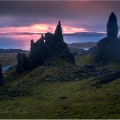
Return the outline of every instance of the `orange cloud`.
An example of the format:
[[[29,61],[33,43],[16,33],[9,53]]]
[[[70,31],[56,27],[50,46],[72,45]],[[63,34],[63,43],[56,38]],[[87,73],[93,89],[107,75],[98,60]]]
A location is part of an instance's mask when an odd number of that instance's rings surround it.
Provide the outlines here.
[[[4,33],[5,31],[5,33],[14,32],[24,32],[39,33],[43,33],[50,32],[54,33],[55,29],[56,29],[56,25],[52,24],[54,25],[48,24],[34,24],[30,26],[16,27],[10,27],[0,28],[0,33]],[[74,27],[72,28],[68,26],[64,26],[63,24],[62,29],[63,33],[67,33],[82,32],[86,30],[83,28],[76,28]]]
[[[71,30],[76,31],[85,31],[85,29],[83,28],[71,28]]]
[[[30,27],[34,30],[48,30],[48,26],[43,24],[36,24]]]

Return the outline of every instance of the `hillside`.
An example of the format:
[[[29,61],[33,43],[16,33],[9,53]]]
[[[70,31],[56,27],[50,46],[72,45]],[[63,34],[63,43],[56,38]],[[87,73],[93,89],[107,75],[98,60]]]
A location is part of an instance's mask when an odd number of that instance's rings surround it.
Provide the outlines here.
[[[78,76],[75,79],[75,74],[79,71],[81,67],[74,66],[61,59],[56,58],[52,58],[43,64],[45,65],[36,68],[32,70],[21,73],[14,73],[15,69],[14,67],[9,68],[4,74],[4,76],[7,75],[4,80],[8,83],[5,85],[0,87],[0,118],[27,118],[25,119],[31,118],[35,118],[33,119],[40,118],[50,118],[60,118],[58,119],[67,118],[87,118],[97,119],[99,118],[103,119],[108,118],[106,119],[115,118],[120,118],[120,114],[119,113],[120,109],[119,105],[120,99],[120,79],[112,80],[114,81],[109,81],[105,84],[101,84],[94,79],[104,75],[108,72],[99,76],[86,78],[84,77],[89,73],[84,72],[89,69],[87,67],[83,67],[83,72],[81,72],[82,77]],[[62,61],[62,65],[58,64]],[[96,71],[99,68],[95,68]],[[94,71],[94,69],[89,70]]]
[[[120,46],[120,39],[118,38],[106,37],[102,39],[98,42],[97,46],[94,47],[89,50],[81,55],[76,57],[76,64],[79,65],[90,64],[94,64],[98,66],[110,66],[108,67],[112,66],[111,68],[112,70],[112,67],[115,68],[117,67],[119,70],[120,64],[119,50]]]
[[[68,44],[68,48],[72,50],[72,49],[79,50],[86,48],[91,48],[96,46],[97,44],[97,42],[84,42],[80,43],[74,43]]]

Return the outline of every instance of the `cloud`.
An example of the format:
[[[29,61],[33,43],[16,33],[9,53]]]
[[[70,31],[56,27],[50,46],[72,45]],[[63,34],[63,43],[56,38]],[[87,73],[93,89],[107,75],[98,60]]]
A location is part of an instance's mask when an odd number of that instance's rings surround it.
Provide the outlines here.
[[[116,16],[117,14],[118,21],[118,25],[120,25],[119,7],[120,1],[74,1],[0,1],[0,26],[1,28],[8,27],[18,27],[31,26],[34,24],[52,24],[57,25],[57,23],[60,19],[63,26],[69,26],[72,28],[82,28],[93,31],[96,30],[105,30],[108,18],[111,13],[111,12],[115,12]]]

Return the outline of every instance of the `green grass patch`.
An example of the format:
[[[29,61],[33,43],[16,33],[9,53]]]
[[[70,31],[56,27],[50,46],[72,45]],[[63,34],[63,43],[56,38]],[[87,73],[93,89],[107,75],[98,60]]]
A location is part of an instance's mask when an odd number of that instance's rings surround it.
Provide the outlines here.
[[[0,94],[4,94],[0,96],[0,118],[7,119],[20,119],[18,118],[26,119],[30,118],[31,119],[87,119],[120,119],[120,95],[116,96],[115,94],[119,92],[120,92],[120,78],[108,83],[103,85],[98,88],[96,86],[92,86],[96,81],[92,80],[95,78],[84,79],[82,80],[78,78],[77,79],[77,80],[73,82],[61,82],[57,80],[58,75],[62,71],[64,76],[65,75],[71,72],[71,70],[75,68],[74,67],[73,65],[61,59],[57,58],[52,58],[46,61],[47,64],[51,61],[55,61],[56,66],[51,67],[47,68],[44,66],[40,66],[34,69],[35,70],[26,71],[22,73],[15,73],[11,75],[11,71],[12,72],[16,71],[14,67],[12,67],[5,72],[4,75],[6,75],[5,80],[8,83],[5,85],[0,87]],[[81,64],[86,63],[89,59],[89,54],[85,55],[87,56],[81,56],[83,57],[76,58],[76,63]],[[6,94],[5,91],[9,90],[7,91],[14,91],[14,89],[16,93],[20,94],[16,96],[11,96]],[[55,82],[45,80],[47,74],[48,75],[49,75],[55,78],[57,78]],[[69,68],[68,70],[61,70],[60,67],[65,65],[72,66],[74,68]],[[25,93],[29,92],[29,94]]]

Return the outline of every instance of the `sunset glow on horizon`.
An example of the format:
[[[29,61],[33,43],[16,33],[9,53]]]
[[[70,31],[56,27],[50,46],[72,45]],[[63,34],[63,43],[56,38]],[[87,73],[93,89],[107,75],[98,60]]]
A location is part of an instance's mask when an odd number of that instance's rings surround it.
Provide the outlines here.
[[[10,33],[19,32],[23,32],[38,33],[44,33],[49,32],[54,33],[55,29],[56,29],[55,24],[51,25],[52,24],[34,24],[30,26],[16,27],[8,27],[0,28],[0,33],[8,33],[12,32]],[[70,33],[79,32],[83,32],[87,31],[83,28],[78,28],[74,27],[74,29],[72,26],[72,28],[68,26],[62,26],[62,29],[63,33]]]
[[[25,45],[24,49],[28,49],[26,48],[26,45],[30,44],[30,40],[33,39],[34,41],[38,40],[41,36],[41,34],[44,34],[48,32],[54,34],[57,24],[58,26],[58,21],[61,21],[62,32],[64,37],[64,40],[68,43],[75,42],[79,42],[83,39],[78,37],[81,36],[85,34],[89,36],[89,37],[85,38],[89,41],[90,34],[93,35],[97,33],[98,36],[103,34],[104,35],[106,35],[106,28],[109,17],[112,12],[114,12],[117,17],[118,28],[120,25],[120,21],[119,6],[120,2],[118,1],[65,1],[56,1],[58,2],[52,1],[0,1],[0,6],[1,4],[0,11],[0,38],[1,48],[14,48],[16,47],[21,48]],[[118,35],[119,37],[120,35],[120,30],[119,28]],[[75,41],[75,37],[72,39],[73,36],[76,36],[76,41]],[[100,40],[100,38],[96,38],[96,40]],[[79,33],[81,32],[87,32],[85,33]],[[67,37],[69,38],[67,41]],[[93,41],[93,39],[90,40]],[[74,34],[71,33],[76,33]]]

